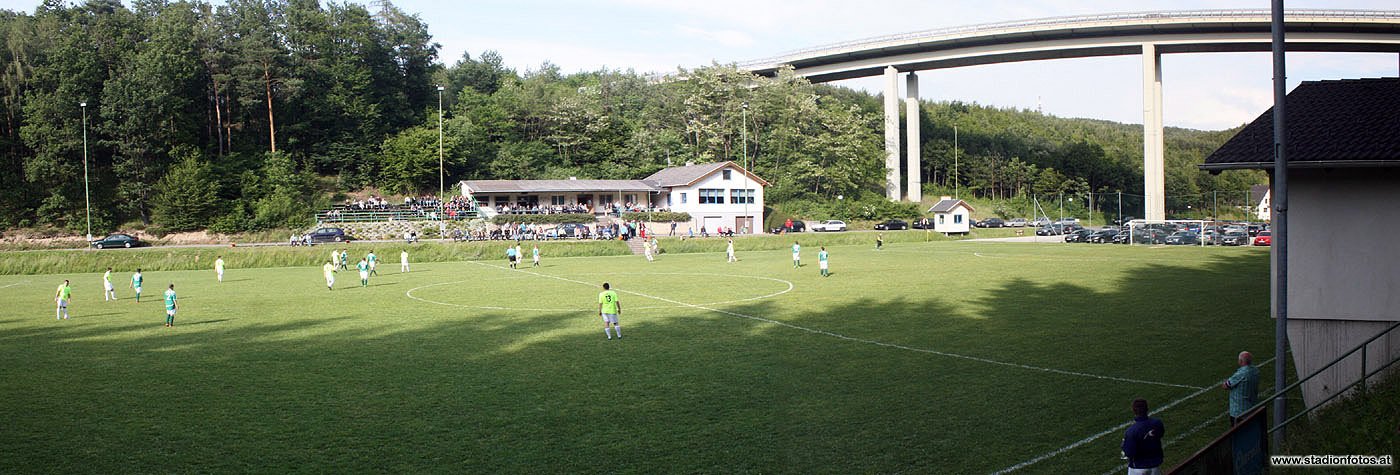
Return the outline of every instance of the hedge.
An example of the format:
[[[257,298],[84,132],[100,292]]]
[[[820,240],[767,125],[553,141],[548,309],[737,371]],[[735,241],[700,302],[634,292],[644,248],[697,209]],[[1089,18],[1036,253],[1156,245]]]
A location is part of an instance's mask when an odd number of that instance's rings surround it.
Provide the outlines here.
[[[688,222],[692,219],[688,212],[629,212],[623,214],[623,218],[629,221],[662,222],[667,222],[671,221],[680,222]]]
[[[593,214],[580,213],[568,213],[564,214],[506,214],[498,215],[492,218],[491,222],[498,225],[509,223],[538,224],[576,224],[591,223],[595,222],[595,218]]]

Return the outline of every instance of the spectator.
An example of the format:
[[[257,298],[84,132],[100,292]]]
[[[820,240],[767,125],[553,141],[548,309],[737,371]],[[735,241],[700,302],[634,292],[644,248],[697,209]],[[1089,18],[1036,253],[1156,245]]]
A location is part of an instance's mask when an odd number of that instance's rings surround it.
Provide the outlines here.
[[[1164,425],[1161,419],[1149,417],[1148,405],[1146,400],[1140,398],[1133,401],[1131,406],[1135,419],[1125,433],[1121,447],[1123,456],[1128,460],[1128,475],[1157,475],[1161,474],[1160,467],[1164,459],[1161,440],[1165,433]]]
[[[1259,376],[1259,369],[1252,365],[1252,353],[1243,350],[1238,356],[1238,368],[1231,377],[1222,383],[1222,388],[1229,390],[1229,417],[1231,426],[1238,424],[1246,411],[1257,403],[1258,399],[1257,391]]]

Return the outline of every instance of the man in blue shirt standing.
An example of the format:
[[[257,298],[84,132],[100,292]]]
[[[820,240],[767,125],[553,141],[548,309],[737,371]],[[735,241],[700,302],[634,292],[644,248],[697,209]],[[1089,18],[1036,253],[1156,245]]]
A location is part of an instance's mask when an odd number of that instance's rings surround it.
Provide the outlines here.
[[[1252,353],[1243,350],[1238,356],[1239,367],[1233,375],[1222,384],[1223,388],[1229,391],[1229,416],[1231,426],[1236,425],[1247,410],[1258,402],[1258,388],[1259,372],[1258,368],[1252,365]]]
[[[1147,400],[1139,398],[1134,400],[1131,405],[1135,418],[1125,433],[1121,448],[1124,456],[1128,461],[1128,475],[1159,475],[1164,458],[1161,441],[1165,433],[1164,423],[1159,419],[1149,417]]]

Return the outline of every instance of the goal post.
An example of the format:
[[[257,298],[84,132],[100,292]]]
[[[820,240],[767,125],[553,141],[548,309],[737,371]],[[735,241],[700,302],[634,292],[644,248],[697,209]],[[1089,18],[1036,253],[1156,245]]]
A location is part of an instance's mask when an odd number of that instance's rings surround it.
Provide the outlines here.
[[[1128,245],[1145,244],[1151,245],[1160,244],[1166,244],[1167,238],[1177,232],[1190,232],[1194,234],[1197,242],[1192,244],[1203,247],[1207,245],[1207,240],[1205,233],[1207,220],[1158,220],[1136,219],[1128,222]]]

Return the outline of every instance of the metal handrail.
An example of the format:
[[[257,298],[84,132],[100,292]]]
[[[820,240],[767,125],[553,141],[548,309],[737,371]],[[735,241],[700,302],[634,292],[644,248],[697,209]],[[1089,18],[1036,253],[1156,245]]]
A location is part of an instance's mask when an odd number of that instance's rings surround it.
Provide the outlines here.
[[[1373,372],[1368,372],[1366,358],[1367,354],[1366,347],[1374,341],[1389,334],[1400,327],[1400,321],[1384,330],[1305,377],[1277,391],[1273,395],[1263,399],[1245,411],[1246,414],[1266,405],[1278,398],[1283,397],[1289,391],[1301,385],[1335,366],[1343,360],[1359,351],[1361,352],[1362,375],[1357,381],[1349,384],[1338,390],[1330,396],[1273,426],[1268,432],[1272,434],[1298,418],[1310,412],[1347,391],[1358,384],[1362,385],[1363,394],[1366,388],[1365,383],[1372,375],[1378,374],[1390,366],[1400,361],[1400,357],[1395,358],[1381,366]],[[1283,415],[1275,415],[1276,419]]]
[[[839,52],[844,49],[881,43],[921,38],[951,37],[971,33],[988,34],[999,31],[1046,25],[1062,25],[1066,28],[1081,27],[1088,24],[1128,20],[1178,20],[1192,18],[1205,18],[1209,19],[1252,16],[1270,17],[1270,9],[1229,9],[1221,10],[1153,11],[1145,12],[1115,13],[1079,16],[1064,16],[969,25],[877,36],[786,51],[773,56],[736,63],[742,69],[752,69],[757,66],[770,66],[785,63],[797,56],[820,52],[829,54]],[[1287,21],[1303,21],[1320,18],[1377,19],[1400,19],[1400,12],[1385,10],[1305,9],[1293,9],[1286,12]]]

